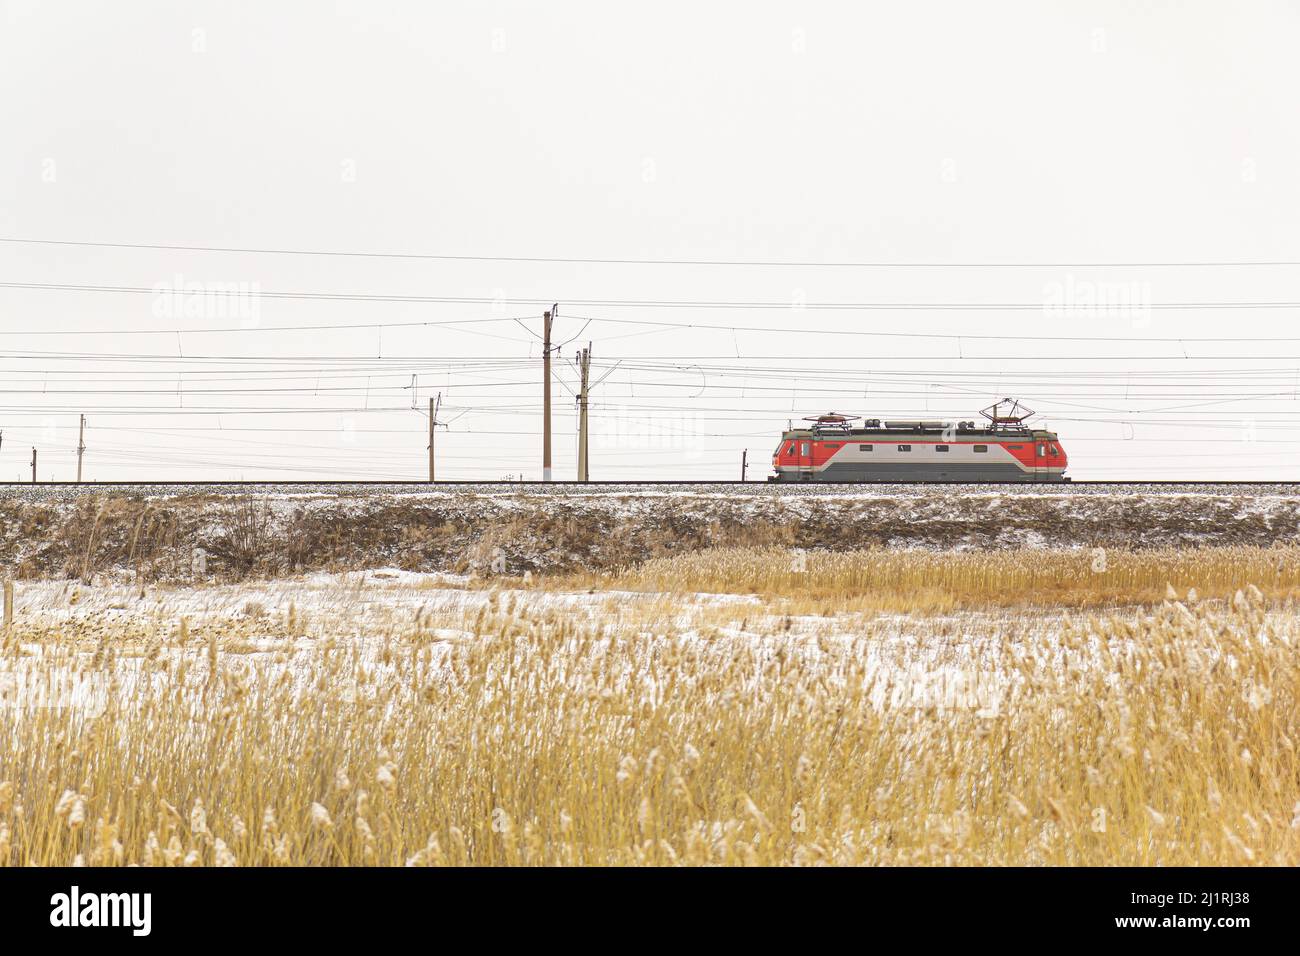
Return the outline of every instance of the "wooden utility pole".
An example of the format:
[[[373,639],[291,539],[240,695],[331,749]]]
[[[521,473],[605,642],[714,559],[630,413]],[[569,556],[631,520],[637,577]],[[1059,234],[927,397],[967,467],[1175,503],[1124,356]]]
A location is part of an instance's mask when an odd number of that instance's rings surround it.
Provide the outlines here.
[[[544,379],[543,402],[543,482],[550,482],[552,478],[551,431],[551,337],[553,320],[558,310],[558,303],[552,310],[544,312],[543,359],[543,375]]]
[[[82,479],[82,470],[83,456],[86,449],[84,442],[84,435],[86,419],[83,413],[80,417],[79,436],[79,442],[77,450],[77,475],[76,479],[77,483],[81,483]]]
[[[591,342],[588,347],[578,353],[580,373],[580,389],[578,398],[579,410],[579,434],[577,479],[583,482],[589,481],[588,426],[589,372],[591,352]]]
[[[742,451],[742,458],[741,481],[744,482],[747,480],[747,448]]]
[[[435,482],[435,428],[443,424],[436,419],[440,408],[441,395],[439,391],[436,398],[430,397],[429,402],[429,415],[428,448],[429,457],[428,464],[429,482]]]
[[[33,446],[32,453],[31,467],[32,473],[32,483],[36,483],[37,479],[37,449]]]

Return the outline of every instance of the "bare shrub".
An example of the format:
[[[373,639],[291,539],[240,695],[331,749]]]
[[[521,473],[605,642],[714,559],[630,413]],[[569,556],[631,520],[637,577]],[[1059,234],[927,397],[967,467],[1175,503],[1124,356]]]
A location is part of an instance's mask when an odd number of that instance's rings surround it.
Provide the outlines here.
[[[256,573],[274,573],[281,565],[281,541],[277,540],[273,525],[273,517],[269,502],[244,498],[223,509],[223,532],[207,546],[209,553],[218,558],[232,576],[240,578]]]

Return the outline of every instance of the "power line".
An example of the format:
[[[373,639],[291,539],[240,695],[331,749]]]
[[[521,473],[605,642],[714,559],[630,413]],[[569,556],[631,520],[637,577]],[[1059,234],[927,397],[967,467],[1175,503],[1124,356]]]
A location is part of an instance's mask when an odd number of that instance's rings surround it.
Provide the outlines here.
[[[397,323],[355,323],[283,326],[195,327],[157,329],[15,330],[0,330],[0,335],[25,336],[73,335],[163,335],[214,334],[372,329],[399,327],[440,327],[518,321],[513,317],[410,321]],[[0,282],[0,288],[12,288],[166,295],[170,292],[141,287],[84,286],[80,285]],[[291,293],[257,292],[257,296],[276,298],[334,298],[385,301],[408,301],[399,297],[381,296],[353,296],[318,293]],[[247,294],[233,291],[213,290],[196,294],[240,297]]]
[[[901,338],[941,339],[954,341],[979,340],[1012,341],[1111,342],[1139,342],[1171,344],[1213,342],[1300,341],[1300,337],[1206,337],[1184,336],[1150,337],[1126,336],[1049,336],[1008,333],[946,333],[868,330],[860,329],[843,330],[796,327],[745,326],[729,323],[679,322],[598,317],[593,320],[611,324],[644,325],[671,328],[757,333],[763,332]],[[902,309],[1043,309],[1042,303],[979,304],[971,303],[923,304],[823,304],[825,308]],[[1300,307],[1300,303],[1158,303],[1149,306],[1156,309],[1245,308],[1263,307],[1272,308]],[[769,304],[775,306],[790,310],[789,304]]]
[[[1075,361],[1079,360],[1148,361],[1175,361],[1182,363],[1225,361],[1300,360],[1300,354],[1268,354],[1162,355],[1140,354],[1104,355],[1006,355],[944,355],[933,352],[910,354],[873,354],[859,358],[841,354],[813,354],[751,355],[739,357],[733,354],[689,354],[609,357],[605,362],[648,360],[672,361],[678,364],[706,361],[858,361],[872,364],[884,361],[936,361],[969,363],[975,361]],[[356,356],[278,356],[194,354],[186,355],[168,355],[157,353],[90,353],[0,350],[0,357],[19,360],[110,362],[145,364],[154,363],[264,364],[290,360],[326,363],[356,361]],[[371,357],[370,361],[390,363],[399,368],[415,368],[425,371],[454,371],[463,362],[492,360],[490,356],[457,356],[444,354],[436,358],[403,356]],[[512,367],[523,367],[531,363],[519,360]],[[1181,341],[1196,343],[1197,339],[1171,340],[1171,344]],[[433,365],[413,364],[424,361],[442,363]],[[1284,340],[1278,339],[1259,339],[1264,342]],[[1130,374],[1117,369],[1113,374]],[[1250,338],[1233,341],[1251,342]],[[1117,338],[1112,341],[1132,341]]]
[[[790,302],[776,301],[584,299],[564,298],[565,303],[582,308],[635,308],[654,309],[830,311],[1045,311],[1044,302],[811,302],[794,305]],[[476,296],[447,296],[271,291],[257,291],[258,298],[433,304],[493,304],[545,306],[554,298],[507,298]],[[506,321],[515,321],[505,316],[499,319],[449,320],[444,323],[432,322],[380,323],[310,327],[306,326],[199,329],[131,330],[130,334],[182,334],[200,332],[226,333],[355,328],[377,328]],[[1142,303],[1142,310],[1263,310],[1300,308],[1300,302],[1280,301],[1208,302]],[[0,282],[0,288],[35,290],[161,295],[172,292],[149,287],[56,283]],[[895,333],[751,327],[651,321],[602,319],[596,321],[684,328],[712,328],[735,331],[794,332],[824,334],[890,335],[910,338],[912,333]],[[249,292],[214,288],[193,294],[206,296],[247,297]],[[1018,336],[969,336],[953,333],[921,336],[940,338],[1023,338]],[[1064,314],[1095,315],[1097,307],[1063,307]],[[90,334],[73,330],[8,332],[8,334]],[[128,334],[96,329],[97,334]],[[1134,337],[1124,337],[1125,341],[1141,341]]]
[[[160,251],[418,260],[433,261],[558,264],[599,265],[760,267],[765,268],[959,268],[996,269],[1019,268],[1188,268],[1283,267],[1300,265],[1300,260],[1082,261],[905,261],[901,260],[849,261],[766,259],[604,257],[517,256],[348,251],[278,248],[237,247],[42,239],[19,237],[0,237],[0,243],[69,246]]]

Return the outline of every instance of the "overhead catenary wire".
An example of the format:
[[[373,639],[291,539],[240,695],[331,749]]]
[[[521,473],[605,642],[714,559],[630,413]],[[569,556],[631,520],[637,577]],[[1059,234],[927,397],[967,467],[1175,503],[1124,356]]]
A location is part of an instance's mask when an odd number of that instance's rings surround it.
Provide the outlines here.
[[[465,262],[601,265],[698,266],[777,268],[811,268],[934,269],[949,268],[972,269],[1097,268],[1238,268],[1300,266],[1300,259],[1201,259],[1174,261],[1073,260],[1045,261],[857,260],[798,260],[767,258],[609,257],[455,254],[361,251],[119,242],[18,237],[0,237],[0,243],[89,247],[156,251],[415,260]]]
[[[663,356],[603,354],[598,381],[646,393],[639,402],[608,394],[591,404],[592,424],[680,417],[683,435],[733,437],[772,435],[771,425],[799,405],[845,404],[877,415],[931,414],[930,400],[958,412],[961,401],[1009,388],[1031,387],[1051,421],[1134,427],[1164,421],[1177,428],[1231,428],[1220,419],[1259,419],[1261,428],[1293,429],[1300,415],[1275,403],[1298,399],[1300,368],[1277,367],[1299,357],[1268,346],[1300,341],[1300,336],[1226,336],[1048,335],[1011,331],[974,333],[904,329],[843,329],[758,323],[565,314],[600,341],[658,332],[730,334],[735,354],[712,354],[698,347]],[[531,428],[473,428],[509,417],[522,425],[535,424],[535,397],[527,379],[514,379],[537,360],[496,355],[454,355],[448,348],[411,349],[407,340],[398,356],[243,354],[238,347],[175,354],[12,350],[0,353],[0,366],[13,365],[0,393],[15,396],[1,412],[22,422],[35,415],[66,414],[58,396],[85,396],[98,423],[104,414],[191,421],[252,415],[360,415],[381,422],[410,409],[407,403],[389,407],[383,400],[401,394],[414,398],[411,385],[396,383],[402,376],[456,374],[448,410],[466,423],[464,434],[537,435]],[[246,332],[317,333],[329,330],[426,329],[449,342],[453,333],[482,334],[479,323],[520,321],[504,316],[479,319],[282,324],[257,328],[129,329],[130,334],[223,334],[242,345]],[[814,302],[824,309],[1042,309],[1041,302],[883,302]],[[820,355],[756,355],[766,333],[846,336]],[[789,304],[757,300],[588,299],[615,307],[789,309]],[[1291,309],[1300,305],[1289,301],[1224,301],[1153,302],[1162,309]],[[891,355],[882,353],[888,341],[945,342],[955,347]],[[324,453],[300,459],[314,468],[332,446],[276,441],[263,444]],[[365,296],[358,301],[442,302],[447,297]],[[245,456],[255,462],[292,464],[292,457],[254,451]],[[1093,371],[1076,363],[1103,360],[1141,364]],[[880,341],[858,358],[841,345],[855,340]],[[1066,346],[1090,345],[1085,356],[1042,347],[1053,342]],[[177,388],[183,388],[186,407],[162,407]],[[1147,453],[1129,460],[1177,461],[1181,455]],[[149,454],[181,456],[168,446],[142,446]],[[971,342],[998,342],[1001,347],[984,356]],[[498,460],[477,448],[464,462]],[[1140,344],[1160,344],[1163,354],[1140,354]],[[386,453],[389,446],[368,439],[366,450]],[[80,335],[79,330],[41,329],[51,335]],[[49,382],[50,375],[78,375],[77,381]],[[24,371],[34,362],[46,365],[37,376]],[[98,451],[96,461],[128,461]],[[54,399],[19,403],[38,392]],[[1075,440],[1112,440],[1080,433]],[[764,423],[759,431],[741,433],[739,429]],[[341,457],[350,461],[356,448],[347,447]],[[637,331],[605,335],[621,326]],[[1248,367],[1267,359],[1271,368]],[[924,360],[926,368],[901,367]],[[82,291],[105,287],[58,287]],[[560,387],[573,391],[561,374]]]
[[[581,308],[616,308],[779,311],[978,311],[1045,312],[1044,301],[986,302],[964,301],[936,302],[879,301],[869,302],[805,302],[795,306],[785,301],[610,299],[564,298],[565,303]],[[554,298],[463,296],[258,290],[258,298],[322,301],[429,304],[485,304],[546,306]],[[415,322],[379,322],[329,326],[269,327],[259,326],[187,329],[181,328],[108,331],[44,330],[0,334],[149,334],[250,333],[313,330],[324,328],[382,328],[444,324],[448,325],[514,321],[512,317]],[[697,328],[832,335],[886,335],[892,337],[922,337],[974,339],[1057,338],[1076,341],[1091,337],[1050,337],[948,333],[888,333],[871,330],[820,330],[801,328],[742,327],[734,324],[674,323],[651,320],[596,318],[595,321]],[[1233,310],[1277,310],[1300,309],[1300,301],[1201,301],[1142,303],[1142,309],[1158,311]],[[150,295],[177,294],[154,287],[22,282],[0,282],[0,288],[46,291]],[[215,287],[195,294],[225,298],[247,296],[247,292]],[[1087,315],[1090,309],[1066,306],[1064,311]],[[1265,337],[1264,341],[1300,341],[1300,337],[1285,338]],[[1233,341],[1228,338],[1186,339],[1190,341]],[[1152,341],[1183,341],[1182,337],[1171,337]],[[1122,337],[1114,340],[1144,341],[1137,337]]]

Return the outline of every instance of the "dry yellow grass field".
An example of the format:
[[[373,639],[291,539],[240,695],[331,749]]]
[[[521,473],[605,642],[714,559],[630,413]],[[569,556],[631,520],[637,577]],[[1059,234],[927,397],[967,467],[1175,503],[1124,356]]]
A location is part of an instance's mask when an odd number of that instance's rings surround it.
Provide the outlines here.
[[[651,561],[618,573],[549,579],[407,580],[345,575],[189,589],[22,583],[18,612],[0,650],[4,721],[0,743],[0,865],[869,864],[1300,864],[1300,761],[1297,757],[1299,620],[1291,596],[1300,578],[1296,549],[1225,548],[1107,554],[1041,551],[995,553],[708,551]]]

